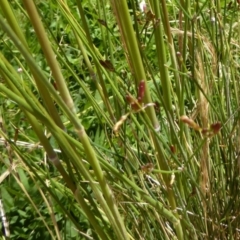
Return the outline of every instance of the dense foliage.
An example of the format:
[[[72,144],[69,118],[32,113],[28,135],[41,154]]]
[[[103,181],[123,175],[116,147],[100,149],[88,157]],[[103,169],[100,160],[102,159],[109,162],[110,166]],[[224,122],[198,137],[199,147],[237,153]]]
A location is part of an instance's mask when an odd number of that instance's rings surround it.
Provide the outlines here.
[[[182,1],[92,0],[15,1],[0,0],[0,199],[0,207],[2,239],[207,239],[240,239],[239,192],[240,156],[239,85],[240,7],[238,1]]]

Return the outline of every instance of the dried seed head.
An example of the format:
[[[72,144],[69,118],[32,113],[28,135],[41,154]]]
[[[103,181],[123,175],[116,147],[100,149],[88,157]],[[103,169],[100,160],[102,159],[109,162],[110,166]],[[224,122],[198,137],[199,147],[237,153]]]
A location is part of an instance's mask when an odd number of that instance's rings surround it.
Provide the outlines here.
[[[170,149],[173,154],[177,153],[176,152],[176,149],[174,145],[170,145]]]
[[[115,124],[113,128],[113,131],[117,136],[118,134],[119,129],[124,122],[127,118],[129,114],[127,114],[122,116],[121,116],[120,120]]]
[[[187,125],[195,130],[200,131],[201,129],[201,127],[191,119],[186,116],[181,116],[180,119],[182,122],[187,124]]]
[[[221,123],[220,122],[216,122],[216,123],[211,124],[210,129],[212,130],[213,134],[217,134],[221,128]]]
[[[154,167],[153,163],[148,163],[145,165],[141,166],[141,170],[145,173],[149,173],[152,172],[152,171]]]

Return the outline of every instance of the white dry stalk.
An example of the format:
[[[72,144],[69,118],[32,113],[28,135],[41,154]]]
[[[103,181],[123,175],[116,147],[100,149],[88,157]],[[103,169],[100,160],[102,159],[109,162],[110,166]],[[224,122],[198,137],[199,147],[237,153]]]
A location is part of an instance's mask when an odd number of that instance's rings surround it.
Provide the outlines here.
[[[10,237],[9,222],[7,220],[4,209],[3,204],[1,198],[0,200],[0,215],[2,222],[4,231],[5,237],[9,238]]]
[[[34,149],[41,149],[44,147],[41,145],[36,144],[38,143],[33,143],[22,141],[16,141],[16,142],[12,139],[9,140],[17,146],[18,146],[26,148],[31,150]],[[6,141],[4,138],[0,138],[0,146],[1,146],[5,145]],[[59,152],[60,154],[61,150],[59,149],[54,149],[55,152]]]

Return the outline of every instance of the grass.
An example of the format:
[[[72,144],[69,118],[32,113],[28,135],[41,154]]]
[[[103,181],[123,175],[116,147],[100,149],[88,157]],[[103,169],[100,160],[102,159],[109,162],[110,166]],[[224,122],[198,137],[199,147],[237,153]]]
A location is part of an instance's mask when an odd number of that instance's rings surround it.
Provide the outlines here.
[[[0,82],[1,119],[0,123],[1,157],[1,203],[3,239],[184,239],[238,239],[240,235],[239,218],[239,108],[239,83],[238,79],[239,59],[239,7],[237,2],[210,1],[174,1],[170,2],[151,0],[147,1],[146,9],[142,12],[138,1],[66,1],[2,1],[0,11]]]

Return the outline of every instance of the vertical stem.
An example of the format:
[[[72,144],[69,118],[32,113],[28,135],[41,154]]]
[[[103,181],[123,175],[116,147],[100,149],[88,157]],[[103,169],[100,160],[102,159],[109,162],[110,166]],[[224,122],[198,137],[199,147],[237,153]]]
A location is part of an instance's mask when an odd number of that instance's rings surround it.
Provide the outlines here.
[[[23,0],[24,5],[27,11],[32,23],[40,44],[45,55],[47,61],[52,71],[53,76],[57,84],[58,89],[65,103],[69,108],[70,110],[74,112],[74,104],[67,87],[63,76],[50,43],[47,36],[44,28],[40,19],[37,11],[33,1]]]
[[[149,90],[147,85],[147,81],[146,76],[139,49],[138,44],[129,13],[127,4],[125,0],[124,1],[116,0],[111,0],[112,4],[117,20],[119,24],[120,30],[122,33],[123,40],[126,45],[126,54],[128,54],[130,64],[132,68],[132,70],[136,80],[136,85],[138,86],[139,82],[143,80],[146,82],[145,87],[144,103],[146,104],[152,102]],[[156,117],[155,110],[154,112],[154,107],[149,107],[145,109],[147,113],[155,130],[158,131],[160,130],[159,123]]]
[[[136,79],[137,86],[141,80],[146,81],[145,71],[140,53],[138,44],[129,13],[128,7],[126,1],[118,0],[113,0],[111,1],[120,29],[121,33],[126,49],[126,53],[129,59],[129,63],[132,68],[133,73]],[[166,57],[164,44],[163,37],[161,29],[159,22],[155,23],[155,34],[157,46],[157,53],[158,57],[162,83],[163,87],[164,103],[169,114],[173,119],[173,114],[171,100],[171,93],[170,89],[171,87],[167,69],[164,64],[167,62]],[[152,137],[154,146],[156,150],[156,157],[159,164],[160,168],[164,170],[168,170],[168,168],[161,144],[157,138],[156,133],[160,128],[156,128],[159,124],[156,118],[154,108],[146,108],[146,112],[156,132],[151,132],[151,137]],[[163,176],[165,183],[167,187],[168,195],[169,202],[173,211],[176,212],[176,205],[174,193],[169,183],[169,177]],[[175,227],[177,233],[178,239],[183,239],[183,234],[181,225],[180,221]],[[145,103],[151,102],[150,94],[146,83],[145,100],[144,98]],[[159,3],[156,1],[154,1],[157,14],[157,21],[160,17]],[[178,220],[179,218],[178,213],[174,213]]]
[[[156,20],[154,24],[154,28],[156,47],[156,51],[159,67],[160,74],[161,76],[161,80],[163,92],[163,97],[166,108],[166,110],[171,114],[169,115],[173,116],[172,106],[171,91],[171,85],[169,77],[168,68],[164,65],[167,63],[166,50],[164,43],[164,40],[162,30],[161,21],[160,6],[159,2],[155,0],[154,2],[153,0],[153,4],[152,8],[155,15]]]

